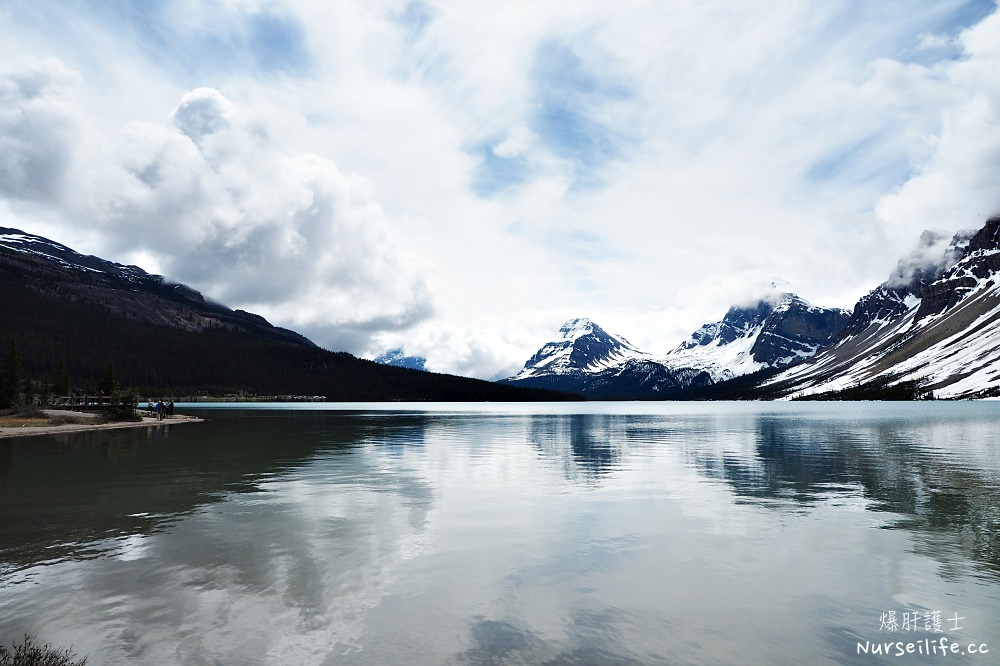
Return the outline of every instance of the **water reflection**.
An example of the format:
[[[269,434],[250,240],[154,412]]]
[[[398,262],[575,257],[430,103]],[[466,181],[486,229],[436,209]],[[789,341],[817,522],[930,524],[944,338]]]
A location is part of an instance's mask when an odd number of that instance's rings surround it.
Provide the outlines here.
[[[785,504],[766,502],[761,505],[787,508],[788,501],[802,507],[860,493],[868,502],[868,510],[896,515],[885,527],[915,531],[924,537],[914,547],[947,565],[960,558],[982,563],[981,571],[1000,578],[1000,491],[996,467],[981,467],[976,464],[989,460],[995,451],[993,433],[962,420],[917,424],[905,419],[860,421],[842,418],[799,420],[762,414],[743,435],[720,433],[712,450],[698,449],[691,453],[708,477],[724,480],[741,498],[783,500]],[[753,442],[752,450],[739,437]]]
[[[652,662],[637,659],[623,642],[616,629],[621,620],[616,611],[610,609],[600,612],[577,610],[566,621],[565,636],[559,640],[548,640],[513,619],[495,620],[480,617],[474,619],[469,628],[471,646],[456,657],[453,663],[471,666],[483,666],[499,664],[544,664],[548,666],[639,666]],[[657,662],[663,663],[663,656],[647,655]]]
[[[115,431],[110,439],[36,440],[8,448],[10,464],[3,474],[3,560],[8,568],[0,581],[0,638],[26,631],[49,638],[52,617],[64,617],[60,640],[99,655],[98,662],[145,663],[311,663],[360,631],[364,612],[380,599],[397,563],[421,553],[433,492],[428,484],[401,464],[398,445],[385,435],[400,429],[408,446],[419,441],[424,422],[404,416],[372,422],[350,416],[309,415],[286,420],[253,413],[228,415],[227,421],[174,432],[167,447],[162,438],[147,440],[143,430]],[[19,598],[14,589],[40,586],[46,591]],[[90,626],[94,613],[101,619],[99,627]],[[93,600],[78,607],[73,599]]]
[[[93,663],[436,664],[858,663],[853,642],[878,638],[877,611],[891,608],[928,610],[951,601],[970,617],[969,638],[999,642],[1000,465],[994,443],[1000,421],[989,415],[955,417],[944,411],[901,414],[811,408],[789,415],[768,407],[666,408],[645,413],[501,414],[406,412],[214,412],[212,422],[152,432],[132,430],[0,443],[0,641],[27,631],[90,653]]]
[[[538,415],[529,417],[527,440],[541,455],[558,462],[562,472],[568,480],[589,485],[599,484],[602,477],[608,475],[623,464],[625,455],[623,448],[628,440],[626,433],[627,421],[619,417],[595,414],[577,414],[565,416]]]
[[[101,553],[103,540],[152,532],[169,527],[181,517],[232,492],[255,492],[265,480],[300,466],[320,452],[346,453],[376,441],[386,432],[413,429],[410,418],[403,425],[390,418],[376,427],[347,415],[316,413],[275,415],[257,412],[232,412],[223,420],[174,427],[179,436],[171,437],[170,426],[0,440],[0,519],[5,527],[0,537],[0,572],[68,557],[88,557]]]

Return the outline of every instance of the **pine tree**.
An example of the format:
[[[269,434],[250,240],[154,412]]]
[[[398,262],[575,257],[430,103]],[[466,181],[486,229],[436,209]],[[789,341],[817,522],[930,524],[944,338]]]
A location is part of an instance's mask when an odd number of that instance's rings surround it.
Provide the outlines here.
[[[111,396],[116,391],[118,387],[114,372],[114,365],[112,361],[108,365],[103,376],[98,385],[98,389],[101,395]]]
[[[53,380],[52,390],[55,396],[59,397],[69,395],[72,387],[69,373],[64,359],[60,361],[55,373]]]
[[[0,366],[0,408],[9,408],[19,403],[20,367],[20,357],[15,340],[12,339]]]

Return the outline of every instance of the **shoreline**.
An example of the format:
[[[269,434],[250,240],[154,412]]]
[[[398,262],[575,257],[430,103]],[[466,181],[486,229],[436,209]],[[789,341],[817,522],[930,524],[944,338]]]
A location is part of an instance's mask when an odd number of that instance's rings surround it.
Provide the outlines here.
[[[129,421],[105,423],[90,423],[82,422],[37,426],[0,426],[0,439],[34,436],[52,434],[58,434],[142,427],[153,427],[163,425],[204,422],[203,418],[176,414],[161,421],[154,417],[142,416],[142,421]],[[49,416],[69,416],[79,419],[96,419],[98,415],[64,410],[43,410]]]

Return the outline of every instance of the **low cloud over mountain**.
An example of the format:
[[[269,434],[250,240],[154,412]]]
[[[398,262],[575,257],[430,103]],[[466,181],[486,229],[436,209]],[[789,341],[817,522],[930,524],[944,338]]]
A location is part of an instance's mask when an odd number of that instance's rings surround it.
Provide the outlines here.
[[[273,139],[284,119],[230,101],[218,90],[202,87],[185,94],[165,122],[132,122],[110,137],[96,131],[71,102],[78,77],[62,63],[51,59],[0,76],[0,192],[20,214],[41,218],[48,225],[80,234],[99,233],[110,254],[194,285],[218,300],[256,311],[305,332],[328,347],[355,351],[364,348],[373,334],[407,328],[429,317],[434,311],[420,261],[394,239],[369,181],[341,172],[332,160],[306,151],[292,151]]]

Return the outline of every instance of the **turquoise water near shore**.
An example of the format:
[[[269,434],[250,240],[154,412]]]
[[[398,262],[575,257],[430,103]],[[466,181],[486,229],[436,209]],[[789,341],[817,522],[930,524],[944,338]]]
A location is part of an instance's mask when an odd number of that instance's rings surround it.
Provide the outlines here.
[[[941,663],[930,647],[958,645],[946,663],[993,664],[1000,652],[1000,403],[631,403],[440,405],[220,404],[178,405],[178,412],[209,418],[204,424],[0,440],[0,639],[8,644],[25,632],[87,655],[94,664],[875,664],[902,649],[901,663]]]

